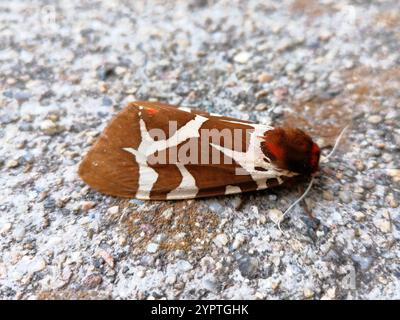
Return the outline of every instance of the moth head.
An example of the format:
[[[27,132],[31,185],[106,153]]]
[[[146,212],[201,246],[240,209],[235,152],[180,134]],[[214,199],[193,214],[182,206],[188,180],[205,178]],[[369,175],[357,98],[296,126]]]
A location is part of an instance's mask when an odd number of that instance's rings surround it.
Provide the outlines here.
[[[316,143],[314,143],[310,136],[303,132],[302,130],[293,128],[275,128],[265,132],[262,138],[261,146],[262,150],[272,163],[279,168],[302,174],[309,175],[316,172],[319,166],[320,149]]]

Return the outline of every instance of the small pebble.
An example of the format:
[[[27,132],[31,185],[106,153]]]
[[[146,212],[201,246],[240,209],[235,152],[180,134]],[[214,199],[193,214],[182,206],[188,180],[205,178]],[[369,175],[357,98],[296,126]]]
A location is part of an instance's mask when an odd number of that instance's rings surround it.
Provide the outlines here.
[[[110,268],[114,268],[114,264],[115,264],[113,256],[111,254],[104,250],[99,250],[99,254],[107,264]]]
[[[291,73],[298,71],[301,67],[301,66],[302,65],[298,64],[289,63],[286,67],[286,69],[285,67],[286,72]]]
[[[211,292],[217,292],[218,290],[218,286],[216,282],[212,280],[208,279],[204,279],[202,282],[202,284],[203,288]]]
[[[357,160],[355,163],[356,169],[359,171],[363,171],[365,169],[365,165],[364,164],[361,160]]]
[[[382,156],[382,160],[386,163],[390,163],[393,159],[393,155],[392,155],[388,153],[384,153]]]
[[[11,98],[9,99],[13,98],[14,93],[12,93],[14,92],[10,90],[6,90],[4,91],[3,92],[3,96],[7,98]]]
[[[391,208],[398,208],[399,206],[399,202],[395,199],[392,197],[391,196],[388,200],[388,203]]]
[[[315,80],[315,74],[313,73],[307,73],[304,75],[304,79],[308,82],[314,82]]]
[[[258,219],[257,223],[261,224],[265,224],[267,220],[267,219],[265,215],[261,214]]]
[[[15,91],[13,97],[20,103],[24,102],[30,99],[32,95],[31,94],[31,93],[23,91]]]
[[[99,85],[99,90],[103,93],[107,92],[108,88],[109,90],[109,86],[106,82],[102,81],[101,81]],[[104,101],[103,102],[104,104]]]
[[[177,263],[176,268],[178,271],[185,272],[189,271],[193,269],[193,267],[191,263],[185,260],[179,260]]]
[[[324,90],[328,89],[329,85],[328,82],[324,81],[317,81],[316,84],[316,86],[319,88],[317,89]]]
[[[372,257],[356,255],[353,255],[352,258],[353,261],[356,262],[363,272],[369,269],[374,259]]]
[[[321,30],[318,35],[320,40],[323,41],[327,41],[332,37],[332,33],[329,31],[325,29],[326,30]]]
[[[375,226],[382,232],[385,233],[389,233],[391,230],[391,224],[389,220],[385,219],[378,219],[374,221]]]
[[[357,211],[355,213],[354,211],[354,216],[356,221],[360,222],[360,221],[364,220],[365,216],[365,214],[363,212]]]
[[[365,189],[370,190],[374,188],[375,186],[375,182],[372,180],[368,179],[364,179],[362,183],[362,185]]]
[[[10,223],[7,223],[3,224],[3,225],[0,230],[0,234],[4,235],[10,231],[12,226],[12,224]]]
[[[321,298],[321,300],[331,300],[335,299],[336,293],[336,288],[330,288],[330,290],[329,288]]]
[[[18,128],[19,130],[24,132],[28,132],[33,130],[33,127],[31,123],[25,122],[21,122],[18,126]]]
[[[241,207],[243,202],[243,198],[239,195],[237,196],[235,196],[232,201],[232,207],[236,210],[240,210]]]
[[[342,202],[346,204],[350,203],[352,201],[351,194],[350,195],[349,191],[343,191],[339,192],[339,197]]]
[[[46,266],[46,262],[45,261],[42,257],[38,256],[36,256],[29,262],[27,270],[29,273],[33,273],[38,272],[44,270]]]
[[[49,119],[42,121],[42,123],[40,125],[40,130],[46,134],[50,136],[56,134],[60,132],[60,128],[56,123]]]
[[[216,201],[213,201],[208,204],[208,208],[212,211],[218,213],[222,213],[224,210],[224,206],[221,205],[221,203],[215,200]]]
[[[161,215],[162,218],[166,220],[170,220],[173,214],[173,209],[171,208],[167,208],[169,209],[164,210]]]
[[[14,230],[13,233],[13,237],[14,237],[16,241],[21,241],[23,240],[26,233],[25,228],[21,226],[17,226]]]
[[[400,182],[400,169],[390,169],[388,170],[388,174],[391,178],[392,177],[394,182]]]
[[[370,123],[374,124],[378,124],[379,123],[383,120],[381,116],[377,115],[373,115],[369,117],[368,117],[367,121]]]
[[[119,210],[119,206],[112,206],[114,207],[110,207],[107,211],[107,213],[113,215],[118,214]]]
[[[83,279],[83,283],[85,287],[89,289],[93,289],[97,287],[103,282],[103,278],[98,274],[91,274],[89,275]]]
[[[269,93],[269,91],[267,90],[261,90],[257,92],[256,92],[255,96],[257,99],[267,96]]]
[[[286,87],[279,87],[273,90],[274,94],[274,95],[277,99],[280,102],[284,100],[284,99],[288,94],[288,88]]]
[[[327,191],[323,191],[323,199],[327,200],[328,201],[333,201],[334,199],[333,193],[331,191],[325,190]]]
[[[250,52],[249,52],[244,51],[239,53],[234,56],[234,61],[241,64],[244,64],[248,62],[252,55]]]
[[[119,236],[118,242],[120,246],[123,246],[127,244],[127,238],[125,236],[121,236],[120,238]]]
[[[257,291],[254,296],[257,300],[264,300],[265,298],[265,294],[258,291]]]
[[[104,96],[102,100],[102,105],[105,106],[112,106],[113,104],[113,100],[109,97],[108,96]]]
[[[176,284],[175,283],[177,279],[177,278],[175,274],[171,275],[169,275],[165,280],[166,283],[170,285]]]
[[[269,106],[265,103],[259,103],[261,104],[257,104],[255,108],[257,111],[262,111],[267,109],[268,107]]]
[[[313,297],[314,296],[314,292],[310,289],[309,288],[305,288],[303,291],[303,294],[306,299],[309,299]]]
[[[278,197],[276,196],[278,195],[272,194],[268,196],[268,200],[271,201],[276,201]]]
[[[220,234],[216,236],[213,241],[218,247],[222,247],[226,245],[228,243],[228,239],[226,235],[227,234]]]
[[[80,206],[83,211],[87,211],[91,209],[96,206],[96,203],[92,201],[82,201]]]
[[[257,78],[258,82],[263,83],[267,83],[272,81],[273,79],[274,78],[270,75],[266,73],[261,73]]]
[[[162,234],[158,234],[153,238],[155,243],[160,243],[166,240],[167,238],[167,236],[165,234],[161,233]],[[186,233],[181,233],[181,235],[179,239],[184,239],[186,235]],[[176,238],[175,236],[174,239]]]
[[[239,263],[239,269],[243,277],[252,278],[253,278],[257,275],[259,266],[259,261],[257,258],[253,257],[243,257]]]
[[[62,127],[61,127],[56,123],[53,121],[49,119],[42,121],[40,125],[40,130],[46,134],[51,136],[59,133],[62,131]]]
[[[242,245],[245,240],[245,236],[242,234],[237,234],[234,239],[232,246],[232,249],[236,250],[237,249]]]
[[[275,281],[271,283],[271,288],[274,292],[275,291],[279,288],[281,283],[279,282],[281,281]]]
[[[277,224],[282,221],[283,217],[283,212],[281,210],[277,209],[270,209],[268,212],[268,216],[271,220],[272,221],[276,224]]]
[[[145,272],[146,271],[140,270],[136,273],[137,277],[142,278],[145,276]]]
[[[17,160],[13,159],[11,160],[10,160],[6,163],[6,167],[11,169],[12,168],[16,168],[19,164],[19,162]]]
[[[271,111],[275,114],[278,115],[279,115],[283,114],[283,110],[284,111],[282,106],[278,106],[276,107]]]
[[[152,253],[153,253],[157,252],[159,245],[160,244],[155,243],[152,243],[148,244],[146,248],[147,252]]]

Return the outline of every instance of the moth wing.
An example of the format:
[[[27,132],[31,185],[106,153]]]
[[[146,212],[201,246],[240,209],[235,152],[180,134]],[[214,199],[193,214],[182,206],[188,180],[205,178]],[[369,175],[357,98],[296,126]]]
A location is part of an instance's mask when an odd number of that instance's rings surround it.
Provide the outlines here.
[[[128,106],[114,117],[107,126],[83,159],[79,166],[78,173],[82,180],[94,189],[103,193],[114,196],[127,197],[131,197],[136,193],[138,185],[138,165],[132,160],[132,156],[122,149],[129,146],[137,147],[139,143],[136,138],[139,134],[139,117],[137,109]]]
[[[158,102],[140,101],[136,101],[129,104],[137,107],[152,108],[169,113],[176,112],[185,112],[194,115],[198,115],[206,117],[211,120],[222,121],[229,121],[235,123],[251,124],[253,122],[225,116],[218,114],[214,113],[210,113],[194,108],[184,107],[180,107]]]
[[[174,120],[178,128],[192,119],[194,115],[165,104],[138,101],[130,103],[111,120],[79,165],[78,173],[82,180],[94,189],[103,193],[114,196],[125,197],[134,197],[139,190],[139,167],[135,157],[130,153],[126,148],[137,149],[142,141],[140,120],[143,120],[148,130],[155,129],[159,129],[166,134],[167,139],[169,135],[169,123]],[[141,172],[141,180],[146,181],[150,179],[145,176],[152,171]],[[173,166],[167,166],[163,170],[175,171]]]
[[[188,164],[183,166],[175,163],[162,163],[139,165],[137,160],[145,155],[140,153],[140,147],[144,134],[144,128],[146,135],[153,128],[165,133],[161,140],[170,138],[174,131],[169,132],[170,122],[175,122],[177,130],[189,125],[186,132],[190,133],[199,140],[199,125],[195,128],[190,126],[200,124],[193,120],[201,117],[201,128],[233,130],[239,128],[252,128],[250,122],[227,117],[211,115],[198,110],[182,108],[156,102],[135,101],[129,104],[119,113],[114,117],[84,158],[79,167],[79,176],[94,189],[110,195],[124,197],[134,197],[146,199],[184,199],[228,194],[255,190],[260,188],[250,175],[237,175],[236,170],[241,167],[235,162],[224,164]]]

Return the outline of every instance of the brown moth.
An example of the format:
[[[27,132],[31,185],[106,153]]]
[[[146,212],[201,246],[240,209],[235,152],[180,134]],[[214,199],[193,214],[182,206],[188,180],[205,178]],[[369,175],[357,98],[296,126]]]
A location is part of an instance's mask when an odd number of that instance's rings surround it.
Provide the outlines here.
[[[92,188],[106,194],[123,197],[135,197],[139,199],[164,200],[186,199],[222,195],[265,189],[279,185],[289,178],[301,175],[310,176],[318,170],[320,150],[308,135],[299,129],[287,128],[277,128],[182,107],[178,107],[156,102],[137,101],[128,104],[123,110],[114,117],[80,164],[79,175]]]

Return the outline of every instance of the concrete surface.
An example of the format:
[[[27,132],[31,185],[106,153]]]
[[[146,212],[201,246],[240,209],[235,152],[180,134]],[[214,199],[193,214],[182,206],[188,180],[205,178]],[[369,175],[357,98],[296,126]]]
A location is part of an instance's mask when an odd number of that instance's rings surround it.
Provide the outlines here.
[[[400,299],[400,244],[400,165],[400,5],[398,1],[304,0],[264,1],[8,1],[0,4],[0,298],[7,299],[280,299]],[[76,173],[79,161],[112,116],[127,102],[135,99],[158,100],[266,123],[291,125],[307,130],[328,151],[339,132],[347,123],[351,125],[334,157],[324,166],[310,194],[289,215],[282,224],[283,235],[273,221],[300,195],[306,184],[244,195],[178,202],[145,202],[137,200],[123,200],[102,195],[85,186]]]

